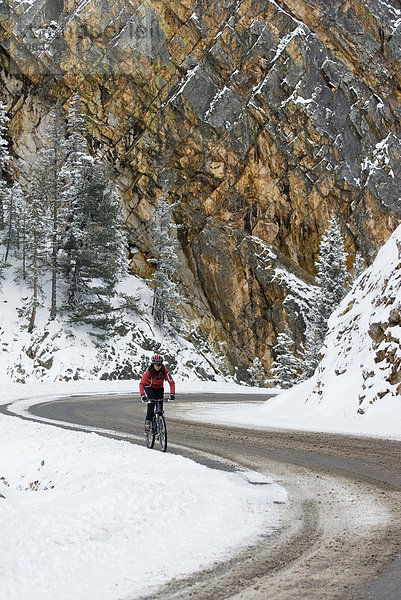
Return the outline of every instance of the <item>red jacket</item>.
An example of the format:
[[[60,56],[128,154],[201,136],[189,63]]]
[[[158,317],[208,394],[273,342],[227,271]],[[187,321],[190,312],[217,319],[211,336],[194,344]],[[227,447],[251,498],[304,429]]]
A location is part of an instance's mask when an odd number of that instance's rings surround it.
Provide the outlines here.
[[[145,392],[144,388],[149,386],[156,389],[164,388],[164,380],[168,381],[170,388],[170,393],[175,394],[175,383],[171,375],[165,366],[164,373],[164,378],[161,373],[157,375],[152,378],[148,368],[141,378],[139,386],[140,390],[140,395],[143,395]]]

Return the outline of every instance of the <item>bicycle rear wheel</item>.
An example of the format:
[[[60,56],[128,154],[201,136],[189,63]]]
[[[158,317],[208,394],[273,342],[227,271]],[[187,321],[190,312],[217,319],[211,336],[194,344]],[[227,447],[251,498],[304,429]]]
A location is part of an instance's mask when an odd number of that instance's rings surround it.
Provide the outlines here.
[[[147,448],[151,449],[154,447],[155,439],[155,433],[153,424],[153,420],[152,422],[151,429],[147,431],[145,427],[145,440]]]
[[[158,432],[160,447],[162,451],[162,452],[166,452],[167,448],[167,432],[166,423],[165,419],[163,415],[158,415],[157,418]]]

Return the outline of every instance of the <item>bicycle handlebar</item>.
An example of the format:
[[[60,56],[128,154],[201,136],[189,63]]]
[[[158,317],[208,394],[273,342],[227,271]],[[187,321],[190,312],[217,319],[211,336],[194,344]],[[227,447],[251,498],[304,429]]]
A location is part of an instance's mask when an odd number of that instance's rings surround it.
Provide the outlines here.
[[[166,399],[157,399],[153,400],[151,399],[147,399],[145,403],[150,403],[165,402],[174,401],[169,398],[164,398]]]

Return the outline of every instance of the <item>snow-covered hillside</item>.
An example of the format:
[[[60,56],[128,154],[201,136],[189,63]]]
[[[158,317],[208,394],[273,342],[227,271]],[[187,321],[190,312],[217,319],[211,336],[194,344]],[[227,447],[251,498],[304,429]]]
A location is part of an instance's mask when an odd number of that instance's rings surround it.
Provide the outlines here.
[[[154,452],[123,441],[106,439],[94,434],[67,431],[0,415],[0,523],[2,538],[0,575],[2,598],[9,600],[52,600],[56,597],[60,600],[115,600],[144,596],[175,577],[180,577],[224,559],[234,550],[255,542],[261,534],[271,533],[279,527],[281,515],[286,506],[286,491],[269,478],[253,472],[226,473],[200,465],[179,456]],[[252,485],[255,481],[265,485]]]
[[[146,367],[152,354],[156,352],[163,354],[171,370],[180,373],[180,379],[225,381],[217,364],[217,358],[195,332],[186,332],[186,338],[167,333],[156,326],[151,316],[152,290],[139,278],[130,275],[118,285],[114,305],[118,318],[112,335],[104,338],[96,337],[88,326],[71,325],[62,313],[53,320],[49,320],[48,300],[43,299],[38,311],[35,327],[32,333],[28,332],[31,292],[18,276],[17,266],[11,265],[3,270],[4,279],[0,281],[0,367],[2,385],[13,382],[20,383],[49,382],[89,379],[137,379]],[[46,284],[44,297],[50,298]],[[188,342],[189,337],[196,343]]]
[[[365,414],[373,404],[401,397],[401,227],[400,225],[385,245],[379,252],[372,266],[361,275],[330,319],[329,324],[329,332],[326,338],[323,352],[324,356],[313,379],[313,391],[306,397],[307,402],[335,403],[344,398],[352,413]]]

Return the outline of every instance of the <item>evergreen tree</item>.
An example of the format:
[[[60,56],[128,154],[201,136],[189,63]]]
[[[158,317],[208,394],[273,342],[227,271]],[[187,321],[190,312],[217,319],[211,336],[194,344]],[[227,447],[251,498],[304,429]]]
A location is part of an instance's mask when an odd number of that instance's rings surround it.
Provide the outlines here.
[[[22,260],[22,276],[25,281],[27,277],[27,235],[28,209],[26,199],[22,189],[20,185],[17,182],[13,187],[13,193],[15,209],[15,221],[17,233],[16,248],[16,255]]]
[[[83,135],[84,123],[79,99],[76,95],[71,102],[68,118],[68,136],[66,144],[66,158],[62,173],[65,183],[63,194],[64,203],[67,208],[67,227],[64,244],[65,253],[63,266],[68,279],[68,292],[67,309],[73,322],[82,322],[106,329],[114,323],[112,302],[116,284],[120,278],[125,265],[125,245],[120,204],[106,169],[101,163],[89,155]]]
[[[20,212],[23,211],[23,193],[19,184],[15,183],[9,190],[5,198],[4,207],[4,222],[5,226],[4,231],[5,247],[4,262],[7,263],[12,245],[17,249],[19,249],[21,232],[20,234],[21,217]]]
[[[111,301],[115,293],[115,286],[121,277],[125,255],[125,244],[122,229],[121,211],[117,194],[113,190],[103,166],[93,163],[85,166],[82,172],[83,178],[77,195],[78,188],[74,187],[73,211],[68,233],[66,248],[68,255],[69,278],[68,308],[72,322],[84,322],[105,329],[112,325],[114,321]]]
[[[31,315],[28,328],[28,332],[32,332],[36,321],[37,308],[40,304],[40,297],[42,293],[41,281],[46,269],[49,250],[50,217],[47,203],[45,198],[40,192],[40,185],[37,180],[36,185],[31,185],[27,195],[26,214],[26,269],[27,279],[32,286]],[[39,174],[39,169],[35,171]]]
[[[7,115],[6,107],[3,102],[0,101],[0,169],[2,170],[6,168],[9,162],[9,156],[8,143],[5,137],[7,131],[9,119]]]
[[[57,311],[57,288],[59,268],[59,256],[62,239],[65,231],[66,225],[65,196],[63,195],[64,183],[61,170],[65,160],[65,124],[58,104],[50,110],[50,127],[44,141],[46,145],[39,155],[39,168],[41,172],[41,184],[43,196],[50,209],[51,219],[51,301],[50,317],[55,318]]]
[[[310,377],[314,372],[320,360],[319,352],[323,344],[327,329],[327,323],[330,316],[340,303],[346,292],[346,282],[348,275],[346,267],[346,260],[347,254],[344,250],[344,239],[336,217],[332,215],[327,228],[322,238],[319,249],[319,258],[315,264],[317,271],[316,283],[317,285],[312,306],[309,324],[306,334],[305,352],[302,361],[302,370],[304,379]]]
[[[8,143],[5,137],[7,132],[7,128],[9,120],[6,113],[6,106],[0,101],[0,230],[4,229],[5,224],[4,221],[4,205],[8,198],[8,190],[5,176],[5,172],[9,163],[10,155],[9,157]]]
[[[69,280],[69,293],[68,304],[72,306],[75,302],[75,289],[79,274],[79,254],[86,221],[84,201],[85,189],[94,165],[94,159],[89,155],[83,134],[85,126],[81,110],[81,103],[78,95],[75,95],[70,104],[67,127],[67,138],[65,144],[66,158],[61,173],[64,183],[64,188],[62,193],[63,203],[66,209],[66,230],[63,243],[64,252],[63,263],[63,271]]]
[[[317,272],[316,283],[323,292],[319,296],[319,309],[326,323],[329,317],[341,301],[346,292],[345,286],[348,275],[346,264],[347,253],[344,250],[344,238],[336,217],[332,215],[327,229],[322,238],[319,250],[319,257],[316,263]]]
[[[284,331],[278,334],[274,348],[275,359],[272,364],[272,371],[273,377],[272,381],[274,385],[284,389],[292,387],[296,383],[299,378],[299,368],[300,366],[298,357],[295,354],[294,342],[288,325],[286,325]]]
[[[353,279],[352,277],[352,282],[356,281],[356,280],[359,276],[366,268],[366,263],[364,259],[361,254],[358,251],[355,256],[354,268]]]
[[[250,374],[250,384],[255,387],[261,387],[264,382],[264,371],[261,360],[257,356],[253,361],[252,366],[248,370]]]
[[[300,361],[301,367],[301,373],[300,380],[305,380],[311,377],[314,373],[321,359],[320,350],[323,344],[325,333],[327,330],[327,322],[323,320],[322,316],[318,310],[312,310],[305,334],[306,338],[304,346],[304,352]],[[317,307],[320,301],[321,290],[317,289],[315,292],[314,299],[315,308]]]
[[[76,322],[84,322],[106,330],[116,321],[113,315],[112,299],[115,294],[115,287],[121,277],[125,250],[124,238],[121,232],[122,228],[122,221],[119,202],[117,195],[112,189],[101,166],[95,165],[88,176],[84,187],[81,208],[81,222],[84,226],[80,233],[78,244],[71,248],[74,262],[72,272],[73,276],[70,299],[71,319]]]
[[[148,259],[150,263],[156,264],[156,268],[153,280],[154,291],[153,295],[152,314],[156,324],[162,327],[168,324],[173,327],[176,331],[180,331],[183,325],[182,315],[178,307],[183,301],[183,297],[179,294],[174,278],[178,268],[177,243],[174,234],[176,227],[173,222],[171,213],[172,207],[165,198],[161,198],[158,205],[156,212],[153,230],[154,253],[157,258]]]

